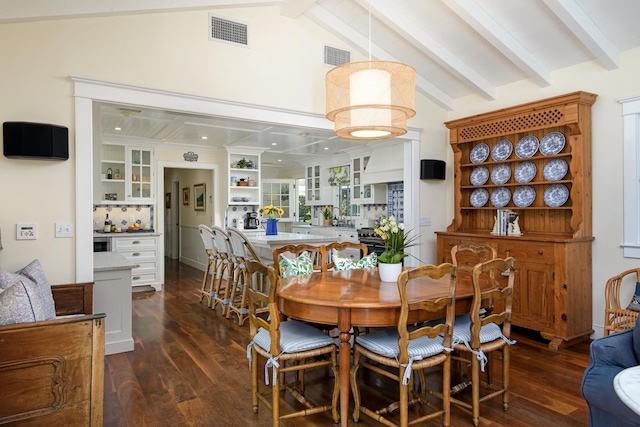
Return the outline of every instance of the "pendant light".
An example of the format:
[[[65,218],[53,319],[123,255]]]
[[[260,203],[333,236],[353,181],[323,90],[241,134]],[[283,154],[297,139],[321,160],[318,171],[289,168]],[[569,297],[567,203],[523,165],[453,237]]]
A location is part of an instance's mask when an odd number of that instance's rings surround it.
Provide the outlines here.
[[[335,132],[338,136],[349,139],[366,140],[392,138],[405,134],[407,130],[407,119],[415,115],[415,98],[416,72],[414,68],[405,64],[389,61],[371,61],[371,10],[369,4],[369,61],[347,63],[332,69],[326,74],[326,117],[335,123]]]

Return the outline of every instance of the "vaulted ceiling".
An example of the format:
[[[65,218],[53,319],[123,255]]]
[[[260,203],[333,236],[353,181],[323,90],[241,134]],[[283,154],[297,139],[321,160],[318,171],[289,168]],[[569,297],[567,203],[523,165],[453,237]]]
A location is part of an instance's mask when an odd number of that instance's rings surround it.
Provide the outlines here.
[[[178,2],[170,0],[114,0],[107,2],[79,0],[0,0],[0,23],[55,18],[200,9],[212,12],[231,7],[279,6],[282,15],[293,19],[308,18],[347,42],[352,49],[375,59],[404,62],[414,67],[418,74],[417,90],[446,110],[452,110],[456,99],[471,95],[477,95],[489,100],[494,99],[500,86],[526,79],[541,87],[553,85],[553,71],[588,61],[595,61],[605,70],[614,70],[620,66],[620,52],[640,46],[640,1],[636,0],[287,0],[278,1],[258,0],[182,0]],[[287,130],[277,129],[281,133],[299,134],[305,130],[295,129]]]

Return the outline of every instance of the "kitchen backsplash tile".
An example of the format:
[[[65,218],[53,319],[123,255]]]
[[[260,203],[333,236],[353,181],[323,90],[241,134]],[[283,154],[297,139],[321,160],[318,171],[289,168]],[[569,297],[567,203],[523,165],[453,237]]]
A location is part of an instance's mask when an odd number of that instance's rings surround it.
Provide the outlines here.
[[[395,183],[388,183],[388,211],[389,216],[394,216],[398,222],[404,222],[404,182],[399,182]]]
[[[133,216],[136,222],[140,224],[147,222],[154,228],[154,205],[94,205],[93,216],[93,230],[102,230],[107,213],[109,214],[109,219],[118,227],[125,229],[131,224],[130,219]]]

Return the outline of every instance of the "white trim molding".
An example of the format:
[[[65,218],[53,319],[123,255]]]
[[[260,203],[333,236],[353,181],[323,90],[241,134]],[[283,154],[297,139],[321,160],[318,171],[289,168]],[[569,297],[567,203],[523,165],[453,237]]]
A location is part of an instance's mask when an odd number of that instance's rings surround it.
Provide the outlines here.
[[[623,109],[623,148],[624,152],[623,161],[623,195],[624,199],[623,242],[624,257],[631,258],[640,258],[640,96],[636,96],[619,100]]]

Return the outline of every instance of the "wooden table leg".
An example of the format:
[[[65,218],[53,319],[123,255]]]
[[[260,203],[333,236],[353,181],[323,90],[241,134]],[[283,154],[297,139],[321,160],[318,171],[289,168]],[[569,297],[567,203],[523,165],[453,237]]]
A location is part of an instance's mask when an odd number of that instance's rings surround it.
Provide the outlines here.
[[[339,366],[340,380],[340,422],[342,427],[347,427],[349,418],[350,386],[350,378],[351,346],[349,341],[351,337],[350,333],[351,325],[350,316],[351,314],[349,309],[340,309],[338,319],[338,328],[340,329],[339,358],[340,368]]]

